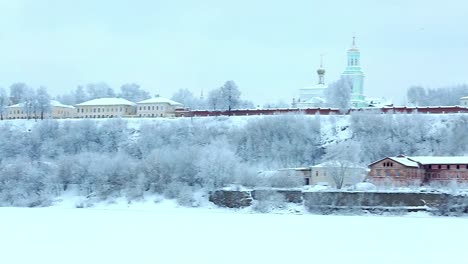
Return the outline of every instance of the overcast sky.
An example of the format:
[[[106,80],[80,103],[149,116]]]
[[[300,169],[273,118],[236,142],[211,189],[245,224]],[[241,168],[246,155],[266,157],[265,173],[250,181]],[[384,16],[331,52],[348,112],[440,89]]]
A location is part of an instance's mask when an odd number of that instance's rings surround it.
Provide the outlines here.
[[[436,87],[468,82],[468,5],[465,1],[397,0],[375,1],[330,1],[294,0],[282,1],[260,0],[237,0],[233,1],[205,0],[128,1],[124,0],[0,0],[0,86],[8,87],[14,82],[22,81],[34,86],[45,85],[52,94],[68,92],[80,84],[105,81],[117,90],[122,83],[135,82],[153,94],[169,97],[180,88],[187,88],[198,94],[202,89],[206,92],[221,85],[227,80],[235,80],[245,98],[260,104],[282,100],[289,102],[298,95],[298,88],[314,85],[317,81],[316,71],[321,53],[325,53],[324,62],[327,83],[338,79],[346,64],[346,51],[350,46],[354,31],[361,54],[361,62],[365,75],[365,94],[371,96],[387,96],[399,102],[404,100],[407,87],[414,84]]]

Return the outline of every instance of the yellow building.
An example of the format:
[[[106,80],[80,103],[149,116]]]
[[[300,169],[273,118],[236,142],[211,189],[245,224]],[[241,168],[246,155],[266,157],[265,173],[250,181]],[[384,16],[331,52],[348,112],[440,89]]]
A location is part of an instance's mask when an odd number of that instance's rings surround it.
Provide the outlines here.
[[[69,105],[65,105],[55,100],[50,100],[51,107],[50,112],[44,114],[44,118],[69,118],[74,117],[76,112],[75,107]],[[23,108],[23,104],[16,104],[7,107],[6,115],[6,119],[27,119],[28,117],[26,113]],[[37,112],[31,114],[30,118],[35,118],[37,119],[41,117],[41,112]]]
[[[132,102],[122,98],[101,98],[88,101],[75,105],[76,109],[76,117],[81,118],[110,118],[117,117],[134,116],[136,113],[136,104]]]
[[[183,109],[183,105],[182,104],[163,97],[157,97],[141,101],[137,103],[137,117],[176,117],[176,110]]]

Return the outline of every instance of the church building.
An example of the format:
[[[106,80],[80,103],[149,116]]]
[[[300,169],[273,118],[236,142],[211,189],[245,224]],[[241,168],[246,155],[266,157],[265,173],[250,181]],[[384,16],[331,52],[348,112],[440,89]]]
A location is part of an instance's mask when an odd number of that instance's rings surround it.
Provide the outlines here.
[[[356,45],[355,37],[353,36],[352,46],[347,52],[347,66],[345,70],[342,74],[342,77],[349,79],[351,88],[351,101],[350,103],[352,108],[366,107],[370,106],[370,104],[364,95],[364,74],[360,65],[360,52]],[[326,95],[328,86],[325,82],[325,70],[321,59],[320,69],[317,69],[318,79],[318,83],[313,86],[300,89],[299,97],[297,100],[293,100],[293,107],[302,108],[321,107],[326,106]]]
[[[325,70],[323,67],[323,62],[321,61],[320,67],[317,71],[318,77],[318,83],[313,86],[300,89],[300,95],[298,100],[293,103],[293,107],[301,108],[305,108],[318,107],[324,106],[325,102],[325,92],[328,87],[325,83]]]
[[[347,66],[345,70],[342,74],[342,78],[349,78],[351,85],[351,107],[367,107],[368,104],[364,95],[364,74],[360,65],[360,52],[356,45],[355,41],[355,37],[353,36],[352,46],[347,52]]]

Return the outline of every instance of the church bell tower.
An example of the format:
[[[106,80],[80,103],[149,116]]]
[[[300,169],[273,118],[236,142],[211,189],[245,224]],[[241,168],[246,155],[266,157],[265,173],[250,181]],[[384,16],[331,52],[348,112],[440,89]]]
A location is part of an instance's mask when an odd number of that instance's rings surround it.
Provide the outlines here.
[[[341,76],[350,80],[352,88],[351,95],[351,103],[353,107],[361,107],[365,106],[365,98],[363,89],[364,81],[364,74],[360,65],[360,52],[356,45],[355,35],[353,37],[352,44],[351,48],[347,50],[347,66],[345,70]]]

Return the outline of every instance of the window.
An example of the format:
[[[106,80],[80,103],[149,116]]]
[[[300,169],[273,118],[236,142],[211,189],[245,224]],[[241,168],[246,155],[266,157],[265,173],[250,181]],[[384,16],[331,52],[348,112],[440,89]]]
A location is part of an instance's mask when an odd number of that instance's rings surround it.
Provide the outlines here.
[[[319,175],[317,170],[316,173],[317,178]]]
[[[460,165],[456,165],[456,169],[460,169]]]
[[[438,169],[441,169],[443,167],[440,165],[438,165]]]

